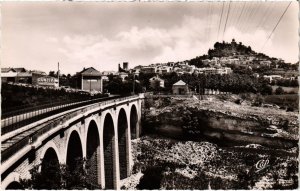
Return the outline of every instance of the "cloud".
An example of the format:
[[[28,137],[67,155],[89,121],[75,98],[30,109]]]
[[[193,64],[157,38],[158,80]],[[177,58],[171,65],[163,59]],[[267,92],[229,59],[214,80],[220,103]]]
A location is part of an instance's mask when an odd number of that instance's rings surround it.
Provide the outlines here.
[[[168,29],[152,28],[149,27],[141,28],[134,26],[128,31],[122,31],[116,34],[113,38],[109,39],[102,36],[85,35],[75,36],[64,36],[62,41],[64,45],[59,51],[65,54],[69,61],[78,65],[98,65],[100,70],[108,70],[111,66],[124,61],[129,61],[132,66],[142,64],[140,65],[145,65],[156,62],[178,61],[191,58],[206,52],[208,42],[206,37],[201,34],[205,34],[204,21],[193,17],[185,17],[181,23],[181,24]]]
[[[212,48],[217,38],[217,25],[211,26],[207,23],[207,18],[199,18],[188,16],[184,16],[182,22],[167,29],[146,27],[142,28],[133,26],[127,31],[121,31],[111,38],[107,38],[100,35],[86,35],[64,36],[62,40],[64,48],[60,48],[59,51],[67,56],[67,62],[79,67],[87,67],[92,66],[102,71],[105,70],[117,69],[117,64],[127,60],[130,64],[130,68],[137,65],[147,65],[153,63],[176,61],[180,61],[193,58],[202,54],[206,54],[209,48]],[[268,36],[267,32],[259,28],[253,32],[242,32],[231,26],[227,28],[223,39],[229,43],[233,37],[237,42],[241,42],[247,46],[251,46],[253,50],[260,51]],[[269,41],[266,47],[273,49],[272,44],[273,36]]]
[[[58,41],[58,39],[54,37],[48,37],[47,39],[46,37],[46,42],[53,43],[57,43]]]

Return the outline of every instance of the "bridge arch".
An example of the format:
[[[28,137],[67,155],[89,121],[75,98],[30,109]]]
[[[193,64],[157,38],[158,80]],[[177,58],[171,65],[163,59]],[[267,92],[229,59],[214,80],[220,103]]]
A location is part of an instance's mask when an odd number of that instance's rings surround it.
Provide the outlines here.
[[[66,156],[66,164],[71,172],[75,170],[75,169],[79,167],[78,164],[83,158],[83,151],[82,144],[78,131],[74,130],[70,133],[70,136],[67,143]]]
[[[60,154],[59,150],[56,145],[53,141],[48,141],[43,147],[43,149],[40,155],[40,158],[42,161],[45,155],[48,150],[49,149],[53,149],[55,152],[57,156],[59,163],[62,163],[63,162],[63,158]]]
[[[101,168],[100,149],[100,142],[99,129],[95,121],[91,120],[88,127],[87,132],[86,140],[86,144],[87,170],[87,174],[88,178],[92,183],[97,185],[101,185],[101,178],[100,180],[101,172]]]
[[[14,181],[10,183],[6,188],[6,190],[23,190],[24,189],[20,183],[16,181]]]
[[[119,156],[119,163],[120,175],[120,179],[123,179],[127,177],[128,176],[129,168],[129,151],[128,146],[129,148],[128,133],[128,125],[127,116],[125,111],[124,108],[121,108],[118,115],[118,136]]]
[[[137,108],[135,104],[134,103],[131,107],[130,112],[130,125],[131,139],[135,139],[138,138],[138,131],[139,133],[138,128],[139,128],[138,125],[138,117]]]
[[[58,159],[57,151],[54,148],[50,147],[45,151],[42,161],[41,166],[41,174],[43,178],[42,181],[39,186],[41,187],[38,189],[60,189],[60,183],[61,177],[60,173],[56,173],[60,171],[59,157]]]
[[[115,135],[113,119],[111,114],[107,113],[105,116],[104,120],[103,131],[103,141],[104,161],[104,173],[105,185],[105,189],[114,189],[116,182],[116,162],[115,143]]]
[[[1,180],[1,190],[5,190],[3,189],[10,190],[8,189],[12,190],[23,189],[20,183],[19,182],[20,177],[19,173],[15,172],[10,173],[2,182]]]

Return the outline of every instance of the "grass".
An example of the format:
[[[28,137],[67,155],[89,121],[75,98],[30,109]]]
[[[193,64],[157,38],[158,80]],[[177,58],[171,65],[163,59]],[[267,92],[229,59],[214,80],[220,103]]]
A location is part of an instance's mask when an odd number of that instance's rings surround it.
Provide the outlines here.
[[[282,95],[268,95],[264,96],[264,99],[265,103],[269,103],[278,105],[282,107],[291,107],[295,110],[297,110],[299,106],[299,95],[297,94],[286,94]]]
[[[282,89],[287,93],[294,92],[295,94],[299,91],[299,87],[288,87],[278,86],[274,85],[273,87],[272,85],[273,94],[278,87],[284,88]]]

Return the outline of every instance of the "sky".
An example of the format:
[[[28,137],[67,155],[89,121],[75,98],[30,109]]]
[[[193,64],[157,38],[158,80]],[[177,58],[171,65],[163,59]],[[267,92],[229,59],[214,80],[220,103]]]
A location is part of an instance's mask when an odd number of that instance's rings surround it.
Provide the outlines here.
[[[182,61],[206,54],[209,48],[213,48],[215,42],[225,41],[230,42],[233,38],[237,41],[251,47],[255,52],[262,52],[270,56],[283,59],[287,62],[294,63],[298,61],[298,12],[299,6],[297,2],[292,2],[284,15],[285,10],[290,2],[265,2],[261,1],[233,2],[223,2],[147,2],[132,2],[128,3],[120,2],[5,2],[1,5],[2,30],[1,41],[2,52],[1,59],[1,67],[24,67],[30,70],[41,70],[47,73],[51,70],[57,70],[57,65],[59,61],[61,73],[68,74],[74,74],[80,71],[85,67],[93,67],[100,71],[117,71],[118,63],[129,62],[129,68],[139,65],[147,65],[154,63]],[[275,27],[282,15],[283,17],[275,29]]]

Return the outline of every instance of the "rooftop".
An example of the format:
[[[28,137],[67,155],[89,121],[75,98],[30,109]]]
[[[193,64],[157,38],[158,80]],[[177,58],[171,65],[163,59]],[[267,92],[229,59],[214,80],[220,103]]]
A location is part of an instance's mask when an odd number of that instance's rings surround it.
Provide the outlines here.
[[[101,73],[99,71],[92,67],[88,67],[90,68],[85,68],[80,72],[77,74],[84,76],[101,76]]]
[[[186,83],[181,80],[180,80],[174,84],[172,84],[176,86],[177,84],[178,86],[181,85],[186,85]]]

